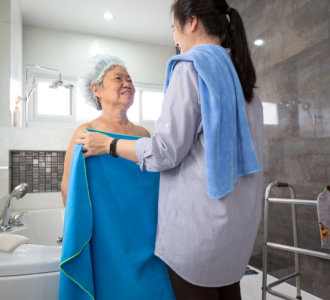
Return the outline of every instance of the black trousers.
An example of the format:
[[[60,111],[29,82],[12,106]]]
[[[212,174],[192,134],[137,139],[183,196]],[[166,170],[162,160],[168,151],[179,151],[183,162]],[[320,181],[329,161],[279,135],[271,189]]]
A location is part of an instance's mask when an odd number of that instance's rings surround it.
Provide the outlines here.
[[[170,268],[168,266],[168,271],[171,283],[177,300],[241,300],[240,287],[239,282],[227,286],[219,287],[205,287],[194,285],[186,281],[182,278]]]

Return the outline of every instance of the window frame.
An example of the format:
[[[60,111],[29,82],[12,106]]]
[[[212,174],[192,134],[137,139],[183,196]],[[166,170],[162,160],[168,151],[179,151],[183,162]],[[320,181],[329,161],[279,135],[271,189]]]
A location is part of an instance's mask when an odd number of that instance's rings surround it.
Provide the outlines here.
[[[69,83],[74,85],[73,89],[71,90],[70,105],[71,112],[69,116],[48,115],[44,115],[38,114],[38,94],[37,90],[32,94],[29,100],[28,107],[29,108],[28,115],[28,121],[32,122],[32,124],[37,124],[39,121],[44,123],[46,122],[56,124],[62,123],[76,125],[85,122],[92,121],[88,119],[78,119],[77,111],[77,107],[78,99],[77,100],[78,78],[76,77],[72,77],[66,76],[61,78],[64,84]],[[134,82],[136,93],[135,98],[137,95],[139,100],[138,109],[138,121],[134,120],[133,122],[138,125],[142,126],[146,128],[153,133],[154,130],[154,125],[156,120],[147,120],[143,119],[143,101],[142,96],[143,92],[156,92],[164,94],[163,85],[159,84],[150,84],[146,83]],[[41,72],[33,72],[30,76],[31,79],[29,83],[29,87],[32,87],[31,82],[35,79],[37,85],[39,81],[40,82],[47,82],[51,83],[59,78],[55,75],[44,74]]]
[[[157,92],[162,93],[164,98],[164,89],[163,85],[157,84],[134,83],[135,88],[136,90],[136,94],[138,91],[139,95],[139,119],[138,124],[148,129],[153,131],[154,129],[154,125],[156,120],[149,120],[143,119],[143,101],[142,96],[143,92]]]
[[[28,121],[39,122],[37,121],[48,122],[52,122],[56,123],[59,122],[76,123],[76,96],[77,82],[77,78],[69,77],[62,77],[63,84],[73,84],[74,86],[70,91],[70,114],[67,116],[63,116],[48,114],[38,114],[38,93],[37,88],[34,92],[29,100],[28,107],[29,107],[28,116]],[[50,84],[54,81],[58,80],[58,76],[39,73],[34,72],[31,76],[32,80],[36,80],[36,85],[38,85],[38,82],[49,82]],[[31,83],[28,84],[31,86]]]

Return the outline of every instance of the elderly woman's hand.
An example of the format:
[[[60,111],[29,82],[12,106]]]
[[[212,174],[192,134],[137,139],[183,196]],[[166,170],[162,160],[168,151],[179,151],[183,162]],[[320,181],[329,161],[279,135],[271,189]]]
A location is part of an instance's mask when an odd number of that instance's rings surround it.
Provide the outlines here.
[[[109,153],[110,142],[114,139],[102,133],[86,131],[84,129],[84,131],[78,134],[76,141],[77,144],[82,144],[84,145],[82,149],[83,150],[85,150],[84,154],[83,154],[85,158],[91,156],[104,154]]]

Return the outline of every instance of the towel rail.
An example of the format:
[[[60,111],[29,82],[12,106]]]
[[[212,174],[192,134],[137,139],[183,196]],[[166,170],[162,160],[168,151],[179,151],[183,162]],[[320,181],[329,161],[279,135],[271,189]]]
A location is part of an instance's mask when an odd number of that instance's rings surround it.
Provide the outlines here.
[[[275,181],[269,184],[266,189],[265,195],[264,218],[264,229],[263,252],[263,264],[262,271],[263,269],[262,290],[262,300],[266,300],[267,292],[283,299],[291,300],[302,299],[301,295],[300,278],[299,258],[298,254],[300,254],[317,257],[330,260],[330,254],[322,252],[301,248],[298,247],[297,230],[296,205],[317,205],[317,200],[311,200],[295,199],[295,191],[293,187],[287,183]],[[269,202],[287,204],[291,204],[292,212],[293,236],[293,242],[294,246],[290,246],[271,242],[268,241],[268,228],[269,206]],[[280,279],[270,284],[267,284],[267,254],[268,248],[277,249],[294,253],[295,272]],[[292,278],[296,278],[296,297],[292,297],[272,290],[273,287],[286,281]],[[289,188],[291,194],[291,198],[271,198],[269,197],[272,187]]]

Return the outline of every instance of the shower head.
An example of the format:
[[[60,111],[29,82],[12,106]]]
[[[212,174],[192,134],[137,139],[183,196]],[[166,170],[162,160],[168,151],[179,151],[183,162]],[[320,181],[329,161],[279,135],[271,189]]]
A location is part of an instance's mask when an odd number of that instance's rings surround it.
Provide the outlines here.
[[[74,87],[74,85],[72,84],[62,84],[64,83],[60,80],[58,80],[54,82],[50,85],[49,84],[49,88],[54,89],[58,88],[59,86],[63,86],[65,88],[69,89],[73,89]]]
[[[55,89],[59,87],[59,86],[63,86],[63,81],[62,80],[58,80],[53,82],[51,83],[53,84],[49,85],[49,88]]]
[[[29,185],[26,183],[22,183],[20,184],[14,188],[11,194],[9,195],[12,197],[16,197],[18,199],[22,198],[27,192],[28,190]]]
[[[71,89],[75,88],[74,87],[74,85],[72,84],[66,84],[65,83],[64,88]]]
[[[59,76],[58,80],[54,81],[49,87],[50,88],[56,89],[57,87],[62,86],[63,86],[63,82],[61,78],[62,78],[62,76],[60,72],[59,71]]]
[[[2,222],[0,225],[0,231],[6,231],[10,229],[11,228],[10,221],[10,216],[12,199],[15,197],[17,199],[23,198],[26,193],[27,193],[29,185],[26,183],[21,183],[13,189],[13,190],[9,196],[5,206],[4,212],[2,218]]]

